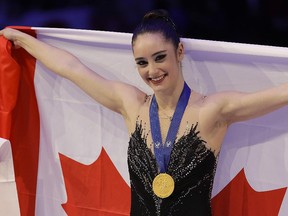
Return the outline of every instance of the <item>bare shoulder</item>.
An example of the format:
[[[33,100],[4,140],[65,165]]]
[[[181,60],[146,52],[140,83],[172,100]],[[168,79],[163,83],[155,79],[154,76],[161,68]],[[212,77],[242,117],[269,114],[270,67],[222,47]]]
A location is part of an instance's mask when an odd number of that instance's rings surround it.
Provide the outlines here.
[[[198,128],[200,135],[208,144],[207,144],[215,153],[216,156],[220,150],[223,139],[226,133],[228,127],[227,123],[221,114],[221,109],[223,101],[226,95],[221,93],[219,94],[206,94],[208,95],[198,93],[193,91],[190,102],[191,111],[190,116],[194,116],[192,122],[198,122]]]
[[[229,104],[231,98],[237,98],[238,93],[234,92],[230,92],[226,91],[228,92],[220,92],[211,94],[203,95],[205,94],[196,93],[197,95],[198,100],[195,101],[195,103],[199,108],[200,113],[199,113],[202,117],[203,118],[208,120],[213,123],[222,121],[221,122],[225,121],[225,116],[224,114],[228,104]]]
[[[205,95],[203,95],[199,101],[199,105],[200,103],[201,105],[200,115],[202,120],[205,120],[205,125],[207,125],[209,129],[213,129],[213,130],[218,127],[223,127],[221,126],[227,127],[227,124],[226,117],[224,114],[224,110],[229,102],[229,98],[231,98],[234,93],[230,92],[218,92],[220,93],[216,93]]]
[[[224,92],[219,92],[206,95],[198,94],[199,99],[198,102],[205,110],[209,110],[214,112],[218,112],[222,113],[223,109],[232,101],[235,100],[236,102],[239,97],[240,99],[240,96],[244,94],[244,93],[233,91],[222,91]]]
[[[194,106],[196,105],[199,109],[203,110],[207,110],[207,109],[211,110],[211,109],[213,110],[220,106],[223,101],[224,97],[225,99],[225,95],[224,93],[208,94],[202,94],[194,91],[192,95],[191,101]]]
[[[140,110],[146,105],[149,98],[147,94],[138,88],[134,86],[125,84],[118,84],[117,89],[117,91],[120,91],[122,96],[123,109],[121,113],[124,119],[129,130],[134,127],[135,122],[136,122],[139,115]]]

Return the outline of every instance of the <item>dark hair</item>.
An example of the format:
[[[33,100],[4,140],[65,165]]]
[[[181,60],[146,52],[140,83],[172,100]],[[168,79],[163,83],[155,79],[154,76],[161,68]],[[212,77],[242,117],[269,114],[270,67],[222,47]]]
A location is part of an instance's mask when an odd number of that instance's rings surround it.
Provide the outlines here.
[[[169,16],[167,11],[162,9],[156,9],[158,10],[153,10],[145,14],[141,22],[135,29],[133,33],[132,40],[132,48],[138,35],[140,35],[146,33],[161,33],[166,39],[167,40],[172,42],[175,48],[176,49],[177,49],[180,41],[180,38],[177,32],[175,24]]]

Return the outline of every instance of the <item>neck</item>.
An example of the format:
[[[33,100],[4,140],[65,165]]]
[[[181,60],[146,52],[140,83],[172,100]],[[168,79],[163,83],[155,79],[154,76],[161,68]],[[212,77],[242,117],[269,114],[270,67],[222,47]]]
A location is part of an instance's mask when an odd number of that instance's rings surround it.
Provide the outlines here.
[[[171,114],[172,111],[172,115],[176,107],[181,94],[184,86],[184,80],[183,82],[175,87],[172,91],[166,92],[155,92],[155,95],[158,106],[158,111],[161,112],[163,111],[170,114]]]

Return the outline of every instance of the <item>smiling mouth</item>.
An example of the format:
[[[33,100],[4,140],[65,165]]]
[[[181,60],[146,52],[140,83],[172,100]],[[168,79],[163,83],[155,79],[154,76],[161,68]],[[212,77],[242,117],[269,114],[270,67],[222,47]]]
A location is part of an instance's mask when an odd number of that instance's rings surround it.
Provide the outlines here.
[[[167,77],[167,74],[164,74],[158,77],[152,78],[148,78],[150,82],[151,81],[153,84],[158,84],[162,82],[164,79],[166,75]]]

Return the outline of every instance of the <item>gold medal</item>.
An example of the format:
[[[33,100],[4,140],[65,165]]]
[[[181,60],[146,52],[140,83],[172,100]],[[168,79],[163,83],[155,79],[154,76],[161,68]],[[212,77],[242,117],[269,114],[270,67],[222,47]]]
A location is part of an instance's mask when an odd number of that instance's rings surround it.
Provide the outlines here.
[[[169,174],[165,173],[161,173],[155,177],[153,181],[152,186],[154,192],[158,197],[162,198],[166,198],[170,196],[173,193],[174,189],[174,181],[172,177]]]

